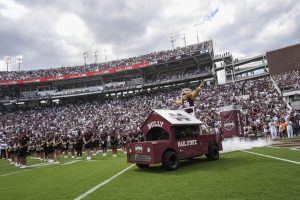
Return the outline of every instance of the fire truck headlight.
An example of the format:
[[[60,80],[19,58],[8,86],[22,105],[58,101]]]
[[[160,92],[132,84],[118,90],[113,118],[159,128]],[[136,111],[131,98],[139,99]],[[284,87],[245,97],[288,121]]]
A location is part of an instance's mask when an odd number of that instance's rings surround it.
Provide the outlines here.
[[[147,153],[150,153],[150,147],[147,148]]]
[[[130,147],[129,149],[129,153],[132,153],[132,149]]]

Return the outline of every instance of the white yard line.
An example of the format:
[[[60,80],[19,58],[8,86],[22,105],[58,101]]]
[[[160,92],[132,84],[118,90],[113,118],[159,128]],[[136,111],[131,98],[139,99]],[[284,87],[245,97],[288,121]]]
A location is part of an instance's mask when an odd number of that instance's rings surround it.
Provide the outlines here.
[[[243,150],[241,151],[243,152],[256,155],[263,157],[269,158],[282,161],[289,162],[291,163],[300,165],[300,162],[295,161],[281,158],[268,155],[257,153],[249,151]]]
[[[300,149],[296,148],[290,148],[291,150],[300,151]]]
[[[36,167],[49,165],[49,163],[47,162],[43,163],[40,163],[26,166],[30,168],[32,167]]]
[[[267,146],[266,147],[270,148],[274,148],[277,149],[281,147],[271,146]]]
[[[81,160],[75,160],[68,162],[60,164],[63,165],[68,165],[78,162],[83,161]]]
[[[75,200],[80,200],[86,197],[93,192],[110,182],[114,179],[118,177],[119,176],[124,173],[132,167],[135,165],[130,165],[130,166],[119,172],[108,179],[100,183],[84,193],[74,199]]]
[[[300,149],[295,148],[291,147],[293,148],[285,147],[276,147],[272,146],[268,146],[266,147],[278,149],[281,148],[288,149],[296,151],[300,151]]]

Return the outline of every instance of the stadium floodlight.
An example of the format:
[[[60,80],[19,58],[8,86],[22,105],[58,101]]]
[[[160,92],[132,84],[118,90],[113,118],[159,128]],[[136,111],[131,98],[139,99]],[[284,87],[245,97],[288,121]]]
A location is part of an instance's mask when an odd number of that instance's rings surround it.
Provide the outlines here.
[[[172,46],[173,50],[174,48],[174,43],[176,40],[175,35],[173,32],[169,37],[169,41],[171,42]]]
[[[104,51],[105,62],[107,62],[107,50],[106,49],[102,50]]]
[[[86,67],[86,60],[88,56],[88,52],[84,52],[83,54],[84,60],[84,64]]]
[[[18,69],[20,72],[20,66],[23,62],[23,56],[21,55],[17,56],[16,57],[16,64],[18,64],[19,68]]]
[[[199,40],[199,35],[198,28],[199,24],[197,23],[195,24],[196,34],[198,45],[200,43]]]
[[[181,33],[181,37],[184,42],[184,46],[186,47],[186,34],[187,33],[183,32]]]
[[[97,64],[98,50],[95,50],[94,52],[95,64]]]
[[[6,62],[7,68],[7,73],[8,71],[8,65],[11,64],[11,57],[9,56],[5,56],[4,59],[5,64]]]

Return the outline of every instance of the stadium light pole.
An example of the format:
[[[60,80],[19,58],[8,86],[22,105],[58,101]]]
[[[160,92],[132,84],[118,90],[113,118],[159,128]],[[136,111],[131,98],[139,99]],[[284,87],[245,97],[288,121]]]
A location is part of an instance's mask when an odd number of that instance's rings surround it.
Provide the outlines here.
[[[84,63],[86,67],[86,60],[88,56],[88,54],[89,53],[85,52],[83,54],[84,59]]]
[[[23,62],[23,56],[21,55],[17,56],[16,57],[16,63],[17,63],[19,68],[18,69],[20,72],[20,66]]]
[[[233,61],[231,64],[232,64],[232,82],[235,83],[235,66],[233,65]]]
[[[198,45],[200,43],[199,40],[198,26],[198,23],[195,24],[196,34]]]
[[[107,62],[107,50],[105,48],[104,51],[105,62]]]
[[[247,119],[248,109],[241,109],[242,114],[244,114],[244,117],[245,125],[247,125]]]
[[[95,64],[97,64],[98,50],[95,50],[94,52]]]
[[[183,32],[181,33],[181,37],[184,42],[184,46],[186,47],[186,34],[187,33]]]
[[[5,55],[4,60],[7,66],[7,73],[8,71],[8,65],[11,64],[11,57],[10,56],[6,56]]]
[[[169,37],[169,41],[171,42],[173,50],[174,50],[174,43],[176,40],[175,35],[173,32]]]

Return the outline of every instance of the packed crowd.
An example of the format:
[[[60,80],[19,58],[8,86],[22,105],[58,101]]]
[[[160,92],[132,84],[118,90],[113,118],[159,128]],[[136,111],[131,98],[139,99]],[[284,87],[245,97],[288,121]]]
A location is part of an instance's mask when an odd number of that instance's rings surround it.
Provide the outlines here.
[[[199,103],[195,103],[201,107],[198,110],[201,120],[213,127],[215,124],[219,124],[218,120],[217,108],[230,105],[235,105],[244,112],[245,118],[245,124],[247,128],[245,137],[251,134],[257,135],[270,135],[271,131],[271,123],[275,123],[278,130],[277,135],[272,137],[274,139],[278,137],[283,137],[284,135],[279,131],[280,123],[290,124],[293,128],[295,134],[298,134],[299,126],[299,115],[290,112],[282,98],[282,97],[274,87],[270,77],[265,77],[254,80],[249,80],[223,85],[209,87],[200,94]],[[290,137],[293,135],[285,135]]]
[[[165,93],[161,93],[157,96],[151,99],[149,94],[138,96],[134,98],[122,99],[116,99],[100,102],[96,101],[77,104],[70,104],[62,106],[51,107],[25,111],[18,111],[14,113],[2,113],[0,117],[0,130],[2,138],[8,145],[7,149],[12,155],[21,153],[21,158],[23,154],[21,149],[26,144],[28,148],[36,152],[43,153],[43,156],[38,156],[44,158],[47,153],[47,159],[51,162],[58,162],[59,157],[55,156],[55,150],[61,150],[67,147],[60,141],[67,140],[69,144],[67,149],[73,147],[72,152],[73,157],[75,149],[77,153],[77,157],[81,157],[83,145],[86,148],[102,148],[104,155],[106,155],[104,148],[109,147],[113,148],[119,145],[123,145],[129,142],[135,142],[143,140],[139,127],[150,112],[150,108],[163,108],[169,94]],[[23,168],[26,163],[17,161],[17,157],[9,158],[17,165],[21,164]],[[90,140],[91,145],[87,147],[85,141]],[[85,135],[92,132],[92,134],[85,139]]]
[[[70,147],[77,151],[77,156],[80,157],[83,146],[87,149],[96,148],[102,148],[105,152],[107,147],[115,148],[116,146],[132,142],[141,141],[143,137],[139,128],[151,111],[151,109],[179,109],[174,103],[174,99],[179,99],[180,93],[180,89],[168,90],[163,91],[147,92],[139,95],[123,98],[116,98],[108,100],[84,102],[50,107],[38,108],[30,110],[21,110],[11,113],[0,113],[0,134],[2,138],[7,144],[10,151],[16,152],[19,146],[27,145],[34,150],[33,152],[40,152],[44,144],[43,156],[45,156],[45,149],[51,150],[48,158],[50,161],[58,157],[53,155],[56,149],[55,144],[59,144],[58,150],[65,148],[67,143],[69,147],[67,149],[74,152]],[[199,96],[195,101],[195,111],[196,117],[206,123],[212,131],[218,132],[222,132],[217,108],[229,105],[235,105],[239,108],[247,111],[245,114],[245,123],[249,128],[246,133],[261,133],[268,129],[270,133],[274,123],[284,123],[293,127],[294,133],[287,136],[291,137],[299,132],[299,116],[289,112],[280,95],[274,87],[269,76],[255,80],[250,80],[222,85],[207,85],[201,92]],[[277,135],[271,138],[275,139],[279,136],[285,136],[278,131]],[[90,141],[94,145],[87,145],[86,141]],[[26,143],[19,138],[25,137]],[[191,85],[191,88],[196,87],[196,85]],[[276,125],[279,131],[280,125]],[[87,152],[88,157],[91,154]]]
[[[289,91],[300,90],[300,74],[299,70],[293,70],[295,71],[291,71],[278,74],[273,76],[273,77],[281,91]]]
[[[1,96],[0,101],[4,101],[11,100],[26,98],[46,96],[55,96],[70,95],[86,93],[101,91],[106,90],[123,89],[133,87],[139,85],[139,86],[159,83],[163,83],[169,81],[179,80],[191,78],[193,76],[210,72],[211,68],[208,66],[200,70],[196,69],[192,69],[185,71],[169,72],[151,76],[143,78],[140,78],[138,82],[136,80],[132,80],[115,82],[111,82],[107,84],[103,85],[93,86],[80,88],[66,89],[59,91],[37,92],[36,91],[32,92],[23,93],[19,96],[14,95],[6,96]]]
[[[197,52],[198,53],[203,49],[209,49],[209,40],[200,44],[191,45],[186,47],[179,47],[173,50],[169,50],[149,53],[149,54],[128,58],[106,62],[107,63],[95,64],[91,64],[86,66],[64,67],[59,68],[43,69],[28,71],[20,71],[2,72],[0,75],[0,80],[24,80],[36,78],[62,76],[70,74],[81,74],[86,72],[106,70],[113,68],[128,66],[131,66],[135,64],[143,63],[147,61],[151,63],[157,63],[166,62],[173,59],[177,59],[184,55],[187,56],[191,55]]]

